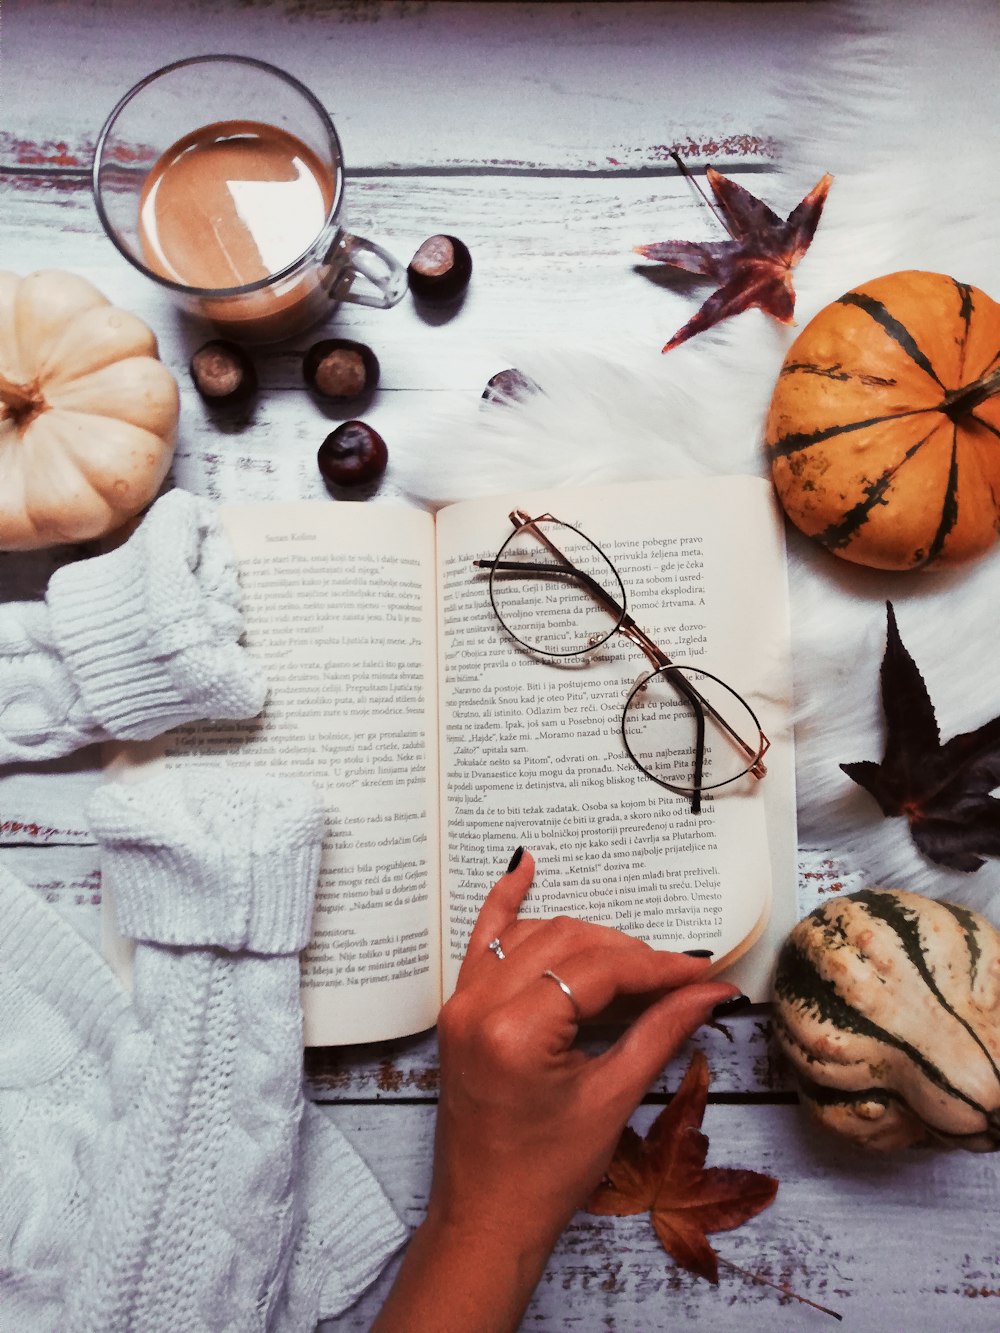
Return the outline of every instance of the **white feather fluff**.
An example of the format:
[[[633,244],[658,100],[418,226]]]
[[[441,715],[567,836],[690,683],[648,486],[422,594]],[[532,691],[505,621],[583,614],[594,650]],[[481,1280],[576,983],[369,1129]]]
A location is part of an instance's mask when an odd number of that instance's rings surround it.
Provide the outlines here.
[[[864,4],[827,4],[811,65],[782,75],[786,114],[780,179],[768,185],[769,203],[786,212],[825,169],[836,179],[815,242],[795,273],[800,323],[848,288],[877,275],[910,267],[948,272],[1000,298],[1000,257],[995,220],[1000,212],[1000,88],[994,54],[1000,47],[1000,8],[991,0],[955,0],[947,7],[924,0],[876,0]],[[885,642],[886,600],[893,600],[903,641],[921,669],[933,699],[943,738],[976,727],[1000,711],[1000,549],[973,565],[947,573],[886,574],[847,565],[791,532],[788,543],[796,699],[796,739],[800,845],[829,854],[865,879],[964,901],[1000,921],[1000,861],[992,860],[972,875],[943,870],[916,851],[904,820],[883,818],[872,799],[840,771],[840,762],[881,758],[883,734],[877,675]],[[432,423],[420,450],[421,474],[402,478],[413,497],[433,504],[500,491],[723,471],[767,474],[760,441],[771,389],[792,334],[752,311],[664,355],[646,345],[510,347],[510,361],[545,388],[517,406],[469,404],[469,410]]]

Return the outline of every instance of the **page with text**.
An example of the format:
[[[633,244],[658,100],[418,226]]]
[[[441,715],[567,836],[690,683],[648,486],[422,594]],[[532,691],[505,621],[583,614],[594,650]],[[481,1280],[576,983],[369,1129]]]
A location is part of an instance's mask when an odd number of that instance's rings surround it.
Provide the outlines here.
[[[238,558],[249,647],[266,671],[271,688],[263,716],[250,722],[201,723],[179,728],[148,746],[126,748],[126,762],[133,765],[137,751],[169,767],[214,763],[306,779],[319,790],[325,804],[326,831],[311,941],[302,961],[302,991],[306,1046],[353,1043],[409,1034],[434,1025],[440,1001],[440,951],[436,673],[433,519],[422,511],[394,506],[306,503],[225,508],[221,516]]]
[[[446,995],[451,988],[478,905],[517,845],[525,844],[537,858],[536,882],[524,910],[528,914],[568,913],[618,927],[665,949],[711,948],[720,964],[760,935],[781,936],[795,920],[795,831],[790,722],[790,663],[782,526],[768,484],[756,478],[711,478],[504,497],[455,505],[437,515],[441,590],[442,858]],[[700,813],[692,813],[691,800],[656,784],[631,761],[622,741],[621,720],[626,697],[651,667],[641,652],[617,633],[591,653],[557,659],[526,651],[501,627],[490,601],[489,573],[473,567],[474,558],[492,559],[513,529],[507,513],[516,506],[535,516],[548,512],[581,530],[611,558],[624,585],[629,613],[671,660],[712,672],[749,701],[771,743],[762,781],[749,776],[704,797]],[[764,998],[773,951],[759,946],[726,972],[754,998]],[[553,593],[553,615],[563,613]]]

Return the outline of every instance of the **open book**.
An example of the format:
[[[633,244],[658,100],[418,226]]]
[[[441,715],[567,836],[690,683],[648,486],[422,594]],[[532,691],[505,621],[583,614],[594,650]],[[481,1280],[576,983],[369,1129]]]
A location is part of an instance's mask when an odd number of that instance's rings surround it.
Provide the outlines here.
[[[223,508],[224,522],[239,559],[249,646],[264,664],[273,688],[261,720],[187,725],[148,745],[130,746],[115,766],[196,764],[259,767],[312,781],[325,798],[327,831],[311,943],[302,959],[302,991],[307,1045],[345,1044],[400,1036],[429,1028],[454,984],[472,924],[485,894],[520,844],[535,854],[538,872],[524,914],[571,914],[614,925],[664,949],[712,948],[715,966],[753,997],[764,999],[777,944],[796,919],[795,836],[786,583],[782,525],[768,483],[756,478],[729,476],[469,500],[433,515],[405,507],[310,502]],[[771,743],[763,781],[749,776],[704,798],[701,808],[653,781],[631,761],[621,736],[621,710],[638,677],[652,668],[619,634],[567,668],[519,648],[497,619],[489,596],[489,574],[472,562],[493,559],[512,530],[509,512],[517,507],[535,516],[548,512],[585,532],[615,562],[636,621],[676,662],[702,666],[734,687],[753,709]]]

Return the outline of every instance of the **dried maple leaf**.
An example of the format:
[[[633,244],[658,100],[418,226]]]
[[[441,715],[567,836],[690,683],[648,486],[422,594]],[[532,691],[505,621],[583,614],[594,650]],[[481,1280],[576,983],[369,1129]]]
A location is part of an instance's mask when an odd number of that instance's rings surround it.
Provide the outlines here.
[[[757,306],[783,323],[792,324],[795,300],[791,274],[813,239],[833,177],[827,173],[784,220],[744,188],[709,166],[706,176],[718,203],[718,212],[732,239],[718,242],[669,241],[634,247],[637,254],[688,272],[703,275],[714,280],[718,287],[697,312],[662,348],[664,353],[724,319]]]
[[[886,723],[886,743],[882,762],[864,761],[841,764],[842,770],[875,798],[885,816],[903,816],[908,820],[913,841],[929,859],[954,869],[975,872],[983,863],[984,856],[1000,856],[1000,802],[989,794],[1000,784],[1000,716],[985,723],[975,731],[956,735],[942,746],[935,711],[921,673],[900,640],[893,608],[889,601],[887,645],[881,666],[881,694]]]
[[[587,1210],[595,1215],[624,1216],[650,1211],[654,1230],[665,1250],[685,1269],[718,1284],[718,1259],[706,1234],[735,1228],[767,1207],[776,1195],[778,1180],[753,1171],[725,1168],[704,1168],[709,1140],[700,1130],[707,1098],[709,1072],[705,1054],[696,1051],[675,1096],[655,1120],[644,1139],[626,1126],[603,1181],[587,1204]]]

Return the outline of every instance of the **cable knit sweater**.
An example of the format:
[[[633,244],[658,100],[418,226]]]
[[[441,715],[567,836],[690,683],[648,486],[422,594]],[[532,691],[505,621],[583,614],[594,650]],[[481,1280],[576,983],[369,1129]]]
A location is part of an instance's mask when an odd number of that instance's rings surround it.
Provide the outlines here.
[[[132,1001],[94,952],[51,907],[0,867],[0,1333],[197,1333],[307,1330],[351,1303],[403,1239],[402,1228],[367,1168],[328,1120],[302,1098],[298,952],[308,937],[322,821],[312,792],[288,781],[203,770],[98,792],[90,818],[124,933],[137,939]],[[50,758],[99,739],[147,739],[187,720],[252,717],[263,707],[266,683],[244,647],[236,569],[212,505],[181,490],[159,499],[123,547],[57,571],[42,602],[0,606],[0,763]]]
[[[403,1229],[368,1171],[323,1114],[302,1101],[298,954],[308,935],[323,820],[311,790],[289,780],[203,770],[99,790],[90,814],[123,931],[137,939],[131,1003],[91,948],[30,890],[0,870],[0,1297],[0,1330],[23,1333],[67,1327],[86,1333],[253,1333],[257,1330],[306,1330],[350,1304],[403,1239]]]
[[[247,718],[259,713],[267,691],[262,673],[238,640],[243,631],[236,568],[212,503],[176,489],[157,501],[128,540],[114,551],[62,567],[51,577],[44,601],[0,605],[0,763],[51,758],[103,739],[148,739],[184,722],[208,718]]]

